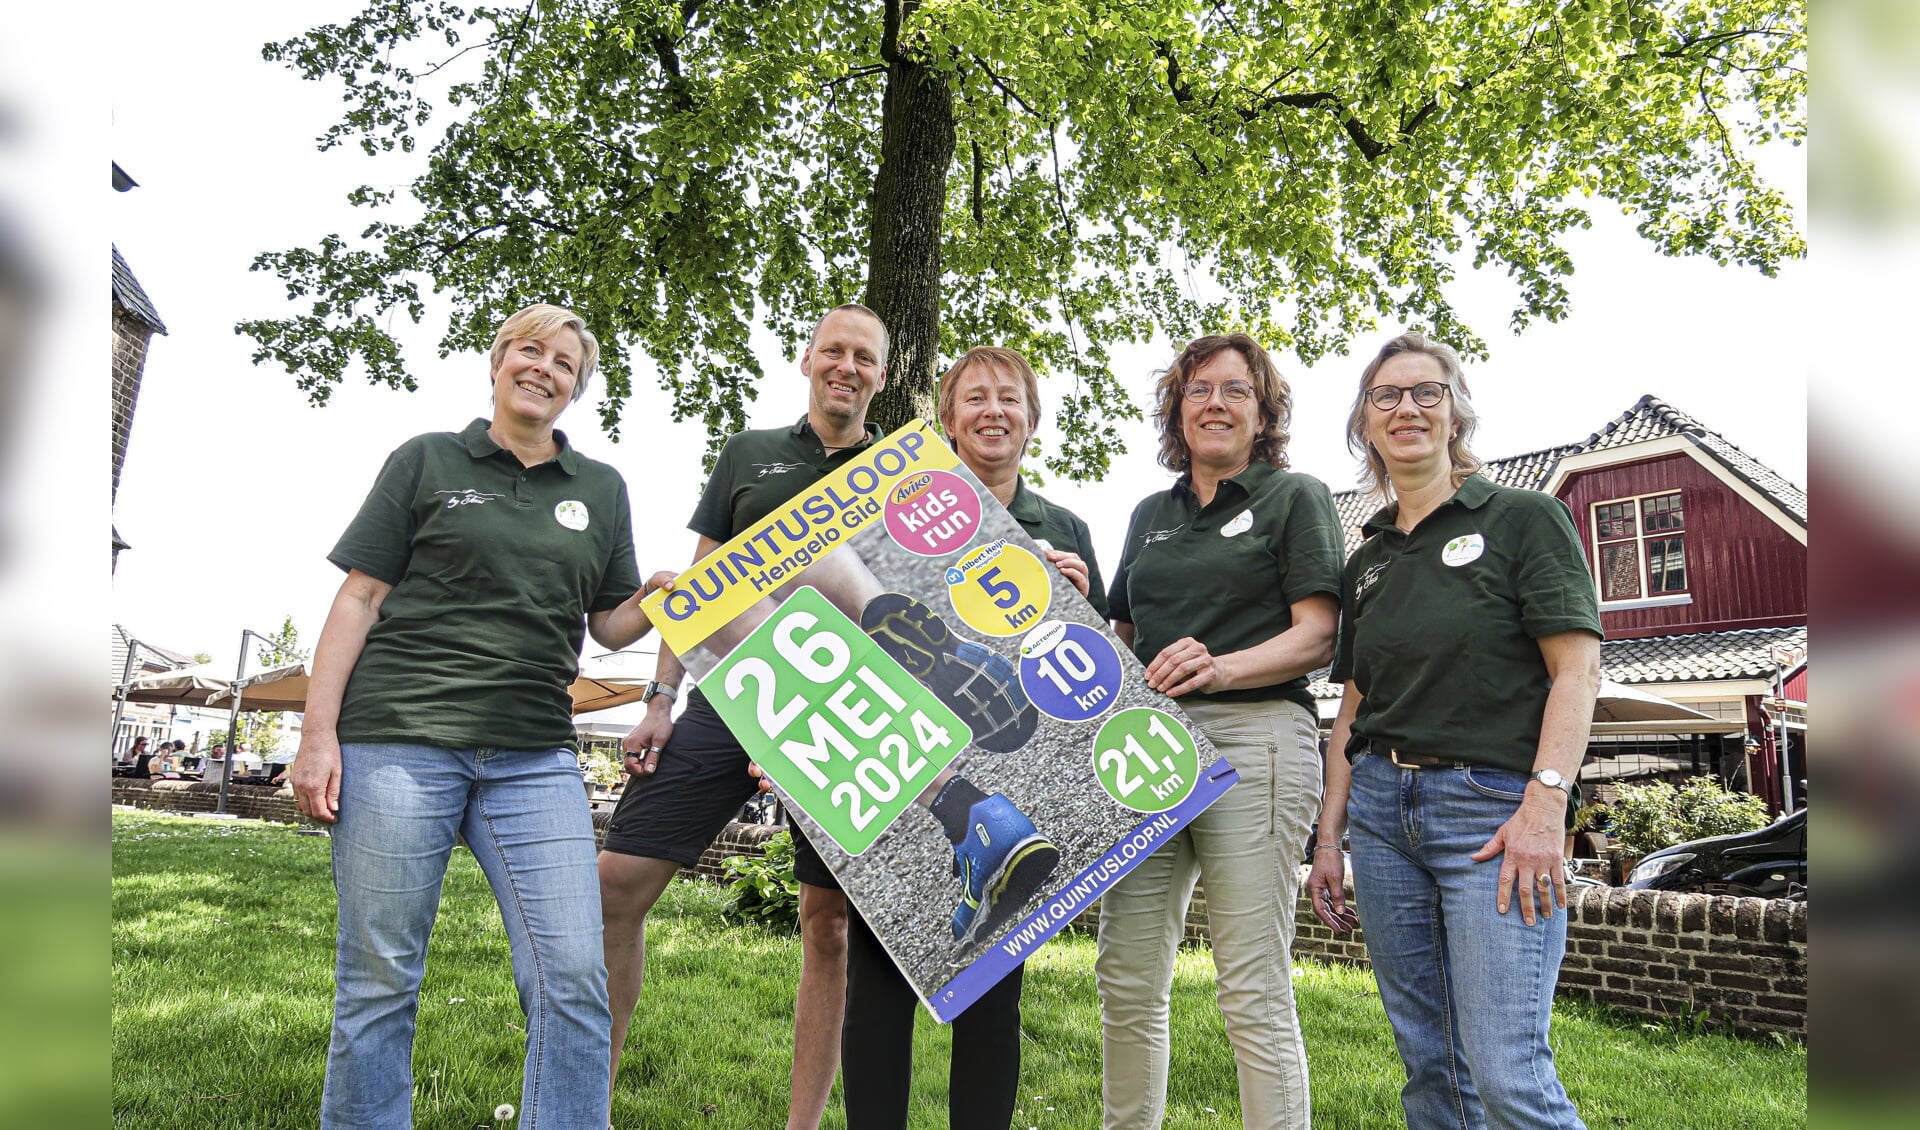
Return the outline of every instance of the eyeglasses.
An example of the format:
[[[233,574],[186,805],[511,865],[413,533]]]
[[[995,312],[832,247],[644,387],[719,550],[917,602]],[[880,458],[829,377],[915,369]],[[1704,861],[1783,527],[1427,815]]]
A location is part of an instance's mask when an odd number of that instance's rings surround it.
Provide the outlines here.
[[[1183,386],[1182,394],[1189,403],[1202,404],[1208,401],[1217,389],[1227,404],[1237,405],[1246,403],[1255,397],[1255,389],[1245,381],[1234,380],[1218,386],[1206,381],[1191,381]]]
[[[1376,409],[1386,411],[1394,409],[1400,402],[1404,393],[1410,393],[1414,404],[1424,408],[1431,408],[1437,406],[1449,390],[1449,386],[1440,382],[1420,382],[1410,388],[1390,384],[1376,385],[1366,390],[1365,396]]]

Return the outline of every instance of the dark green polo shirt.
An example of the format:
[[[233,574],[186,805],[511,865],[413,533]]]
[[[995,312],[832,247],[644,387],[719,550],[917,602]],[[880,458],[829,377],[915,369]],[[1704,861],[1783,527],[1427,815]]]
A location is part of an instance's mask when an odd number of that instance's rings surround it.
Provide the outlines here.
[[[865,439],[861,445],[828,453],[805,415],[790,427],[744,431],[731,436],[724,445],[688,526],[694,532],[723,544],[788,502],[795,494],[854,457],[881,436],[876,425],[866,424]]]
[[[1476,473],[1409,534],[1394,526],[1397,503],[1379,511],[1362,529],[1367,539],[1348,561],[1343,580],[1343,623],[1331,679],[1354,681],[1362,696],[1347,752],[1351,758],[1367,743],[1411,753],[1529,771],[1534,765],[1550,682],[1537,639],[1577,629],[1602,636],[1595,585],[1567,507],[1555,497],[1535,491],[1498,487]]]
[[[1087,564],[1089,585],[1087,600],[1104,619],[1108,617],[1106,594],[1087,526],[1078,516],[1029,489],[1023,481],[1016,480],[1015,495],[1007,509],[1028,536],[1047,543],[1054,549],[1078,554]]]
[[[1219,485],[1212,503],[1202,508],[1185,475],[1168,490],[1146,497],[1133,512],[1122,559],[1108,598],[1111,618],[1135,624],[1134,655],[1148,665],[1167,645],[1191,635],[1216,655],[1244,650],[1280,634],[1292,626],[1291,605],[1320,592],[1338,599],[1342,540],[1339,522],[1328,488],[1317,479],[1257,462]],[[1204,701],[1240,702],[1285,699],[1315,710],[1305,675],[1281,684],[1191,696]]]
[[[357,569],[391,585],[346,690],[337,732],[343,742],[405,741],[459,748],[555,749],[574,742],[568,686],[575,676],[587,612],[611,609],[639,589],[626,484],[614,468],[579,455],[557,430],[558,456],[530,469],[487,437],[488,420],[477,419],[462,432],[418,435],[390,455],[358,513],[328,558],[342,569]]]

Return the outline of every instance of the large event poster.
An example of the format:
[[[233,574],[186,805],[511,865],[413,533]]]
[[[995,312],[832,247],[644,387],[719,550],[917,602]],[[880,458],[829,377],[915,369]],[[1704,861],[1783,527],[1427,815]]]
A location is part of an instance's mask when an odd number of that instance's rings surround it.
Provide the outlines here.
[[[937,1019],[951,1020],[1235,782],[1236,774],[1169,698],[1145,688],[1142,668],[1096,613],[931,427],[914,420],[682,574],[673,588],[648,597],[648,614],[751,756],[762,766],[859,911]]]

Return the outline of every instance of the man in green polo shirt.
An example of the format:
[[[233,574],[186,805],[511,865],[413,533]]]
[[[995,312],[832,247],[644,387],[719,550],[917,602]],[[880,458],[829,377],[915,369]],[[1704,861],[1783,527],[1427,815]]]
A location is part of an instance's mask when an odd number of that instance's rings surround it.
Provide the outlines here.
[[[600,861],[606,956],[613,1021],[611,1074],[615,1076],[643,977],[645,916],[682,865],[690,867],[759,786],[748,770],[749,756],[697,688],[677,722],[671,719],[671,703],[685,672],[678,659],[663,645],[656,680],[647,687],[648,715],[623,742],[630,779],[610,823]],[[865,422],[870,399],[885,386],[888,336],[877,315],[862,305],[834,308],[819,322],[799,363],[811,386],[807,414],[792,426],[736,433],[725,445],[688,526],[699,536],[695,562],[765,517],[878,438],[878,430]],[[816,1130],[838,1066],[845,991],[846,901],[816,854],[797,852],[803,961],[796,1007],[789,1130]]]

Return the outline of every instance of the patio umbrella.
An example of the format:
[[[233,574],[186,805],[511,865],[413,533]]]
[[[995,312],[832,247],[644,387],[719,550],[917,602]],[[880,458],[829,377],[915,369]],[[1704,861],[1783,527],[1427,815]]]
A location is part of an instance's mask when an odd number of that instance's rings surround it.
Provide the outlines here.
[[[1583,764],[1578,773],[1578,779],[1583,782],[1619,780],[1645,776],[1655,776],[1690,771],[1692,767],[1690,763],[1663,755],[1630,753],[1617,756],[1593,758]]]
[[[247,677],[234,684],[240,689],[240,711],[280,711],[305,712],[310,673],[306,664],[300,663]],[[204,704],[211,708],[231,708],[233,704],[232,688],[226,688],[208,698]]]
[[[126,702],[202,706],[210,695],[225,692],[229,685],[228,680],[209,674],[206,667],[193,667],[141,676],[124,684]]]
[[[1744,727],[1744,722],[1729,722],[1634,687],[1603,679],[1596,699],[1593,717],[1597,732],[1616,732],[1635,729],[1630,724],[1639,724],[1649,729],[1672,732],[1695,732],[1694,724],[1704,723],[1697,732],[1729,731]],[[1318,714],[1323,725],[1330,725],[1337,715],[1340,699],[1336,690],[1332,696],[1317,698]]]
[[[583,670],[568,688],[573,703],[572,712],[575,716],[631,703],[640,700],[650,676],[601,673],[597,675],[589,675]]]
[[[305,711],[310,672],[304,663],[251,676],[240,682],[241,711]],[[604,673],[590,675],[583,672],[569,687],[574,715],[606,709],[638,700],[645,689],[646,676]],[[231,708],[233,697],[223,683],[216,693],[203,701],[209,708]]]
[[[1594,722],[1615,723],[1716,721],[1712,716],[1634,687],[1603,679],[1595,704]]]

